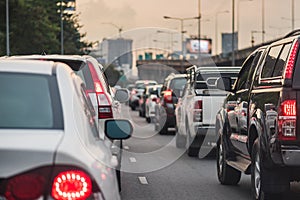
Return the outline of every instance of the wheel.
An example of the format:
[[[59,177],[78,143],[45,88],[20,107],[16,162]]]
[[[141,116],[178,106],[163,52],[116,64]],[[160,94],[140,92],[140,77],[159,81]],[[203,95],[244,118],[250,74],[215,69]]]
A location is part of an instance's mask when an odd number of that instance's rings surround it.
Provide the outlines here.
[[[290,185],[286,175],[284,172],[277,169],[271,169],[264,167],[262,161],[263,159],[260,152],[260,145],[258,139],[255,140],[252,150],[251,163],[251,186],[254,199],[258,200],[281,199],[284,192],[288,190],[289,190]]]
[[[160,122],[158,122],[159,124],[159,134],[164,135],[168,133],[168,131],[167,122],[166,122],[161,126]]]
[[[236,185],[239,183],[241,176],[241,172],[233,168],[226,163],[226,149],[224,145],[223,144],[221,136],[217,143],[217,173],[218,179],[221,184],[228,185]]]
[[[119,192],[121,192],[121,174],[120,170],[117,170],[116,168],[116,175],[118,184]]]
[[[151,123],[151,118],[150,117],[146,117],[146,121],[147,123]]]
[[[193,138],[191,137],[189,127],[188,129],[188,125],[186,125],[186,135],[187,139],[186,137],[187,147],[187,152],[188,156],[193,157],[197,157],[199,153],[200,148],[200,144],[195,136],[195,138]]]
[[[186,143],[186,137],[182,135],[181,136],[178,132],[178,128],[176,128],[176,137],[175,135],[176,143],[176,147],[179,148],[184,148]]]

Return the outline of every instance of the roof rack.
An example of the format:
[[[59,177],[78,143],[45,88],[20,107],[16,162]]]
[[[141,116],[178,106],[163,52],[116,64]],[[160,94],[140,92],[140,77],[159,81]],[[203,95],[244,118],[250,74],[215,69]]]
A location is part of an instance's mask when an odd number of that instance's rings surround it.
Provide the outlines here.
[[[300,35],[300,29],[298,29],[291,31],[291,32],[284,36],[284,38],[286,38],[297,35]]]

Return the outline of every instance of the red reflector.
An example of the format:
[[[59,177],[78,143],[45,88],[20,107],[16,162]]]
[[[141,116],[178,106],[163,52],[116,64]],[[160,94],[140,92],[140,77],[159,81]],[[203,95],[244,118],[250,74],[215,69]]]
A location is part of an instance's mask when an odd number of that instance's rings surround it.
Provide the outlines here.
[[[283,116],[296,116],[296,100],[288,100],[284,101],[281,105],[282,108],[282,112]]]
[[[36,174],[24,174],[26,175],[22,175],[12,178],[14,179],[9,180],[5,194],[6,199],[11,200],[18,200],[37,199],[43,195],[44,191],[45,182],[45,178],[43,176]]]
[[[196,101],[194,105],[194,109],[202,109],[202,100],[197,100],[199,101]]]
[[[77,200],[82,200],[86,199],[91,195],[92,189],[92,185],[90,177],[85,173],[81,171],[66,171],[58,174],[55,178],[52,187],[52,196],[57,200],[66,200],[70,199]]]
[[[295,63],[297,53],[299,45],[299,42],[297,41],[296,40],[295,44],[294,44],[289,58],[288,61],[285,71],[285,78],[290,79],[292,78],[292,75]]]
[[[168,90],[166,92],[165,90],[164,97],[165,101],[167,102],[171,102],[172,100],[172,91]]]

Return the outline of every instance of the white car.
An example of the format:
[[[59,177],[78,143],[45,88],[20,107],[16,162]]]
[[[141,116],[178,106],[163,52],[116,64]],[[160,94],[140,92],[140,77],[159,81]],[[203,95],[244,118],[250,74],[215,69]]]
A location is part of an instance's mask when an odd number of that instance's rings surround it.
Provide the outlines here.
[[[162,86],[162,84],[158,84],[160,85],[154,85],[146,86],[145,95],[146,100],[145,101],[145,116],[147,123],[154,122],[155,114],[155,108],[159,94],[161,90]]]
[[[80,78],[66,64],[43,61],[0,60],[0,67],[0,170],[0,199],[103,199],[116,200],[120,199],[114,166],[118,165],[117,160],[112,154],[108,145],[109,139],[105,141],[99,137],[99,132],[95,120],[95,114],[90,100],[85,91],[85,86]],[[116,120],[110,119],[105,122],[105,134],[112,139],[125,139],[131,136],[132,128],[128,120]]]

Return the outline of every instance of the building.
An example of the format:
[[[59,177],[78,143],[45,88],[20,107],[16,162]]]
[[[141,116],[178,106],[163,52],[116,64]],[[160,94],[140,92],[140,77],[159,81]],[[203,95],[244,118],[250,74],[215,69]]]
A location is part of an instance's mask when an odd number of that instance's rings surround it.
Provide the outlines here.
[[[133,41],[130,39],[118,38],[116,39],[103,39],[103,40],[100,44],[100,57],[104,60],[106,64],[114,64],[116,67],[121,68],[131,69],[132,67],[133,58],[132,51],[132,45]]]

